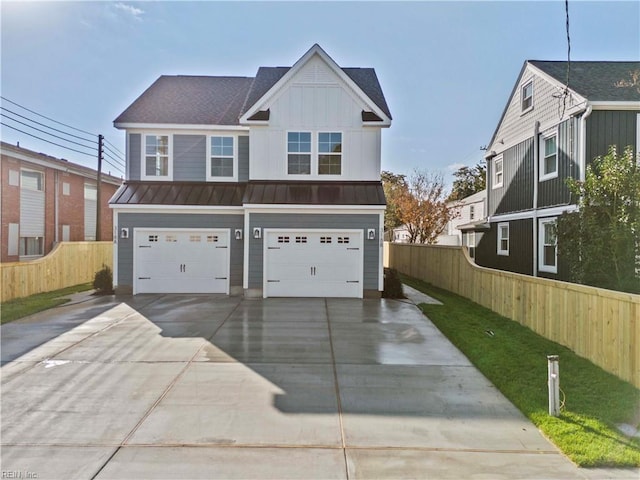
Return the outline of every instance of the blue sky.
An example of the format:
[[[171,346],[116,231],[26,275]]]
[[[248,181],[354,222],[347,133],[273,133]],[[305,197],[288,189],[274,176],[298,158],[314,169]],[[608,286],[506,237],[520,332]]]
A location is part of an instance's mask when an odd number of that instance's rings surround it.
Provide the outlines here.
[[[483,159],[480,147],[489,141],[525,59],[567,60],[564,0],[537,2],[516,1],[486,2],[204,2],[1,2],[1,95],[44,115],[91,132],[102,133],[116,146],[124,151],[124,134],[111,126],[114,119],[161,74],[233,75],[254,76],[259,66],[290,66],[316,42],[341,66],[375,67],[395,121],[383,135],[383,169],[406,174],[417,168],[443,172],[446,176],[460,165],[472,165]],[[640,60],[640,1],[569,1],[572,60]],[[3,127],[2,140],[95,167],[94,160],[41,142]]]

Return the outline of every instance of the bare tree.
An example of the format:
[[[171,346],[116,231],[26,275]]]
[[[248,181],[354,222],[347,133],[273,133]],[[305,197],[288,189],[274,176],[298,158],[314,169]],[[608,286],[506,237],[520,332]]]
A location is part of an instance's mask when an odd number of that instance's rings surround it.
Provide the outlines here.
[[[447,205],[443,178],[441,174],[432,173],[416,169],[409,177],[406,183],[406,187],[397,196],[397,212],[398,216],[407,229],[409,236],[409,243],[420,243],[433,244],[446,227],[447,223],[458,215],[457,208]]]

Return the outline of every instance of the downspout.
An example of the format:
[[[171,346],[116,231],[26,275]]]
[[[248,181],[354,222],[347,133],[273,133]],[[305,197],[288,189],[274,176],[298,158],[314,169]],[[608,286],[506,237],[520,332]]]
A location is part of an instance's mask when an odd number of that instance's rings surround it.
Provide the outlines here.
[[[587,103],[587,107],[581,118],[580,129],[580,156],[579,161],[580,177],[580,181],[584,183],[586,176],[586,122],[588,118],[592,112],[592,105],[589,103]]]
[[[59,243],[59,173],[56,169],[54,172],[54,196],[55,194],[54,203],[54,246]]]
[[[540,122],[536,121],[534,125],[534,160],[533,164],[534,168],[533,203],[532,231],[533,239],[532,237],[533,253],[533,276],[537,278],[538,274],[538,207],[539,165],[539,136]]]

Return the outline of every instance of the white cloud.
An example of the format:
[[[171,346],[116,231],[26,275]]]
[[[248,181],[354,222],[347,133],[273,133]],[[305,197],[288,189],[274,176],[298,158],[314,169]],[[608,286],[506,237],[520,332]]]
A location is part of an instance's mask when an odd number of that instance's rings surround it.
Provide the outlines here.
[[[132,15],[135,19],[140,20],[142,20],[141,15],[145,13],[143,10],[136,7],[119,2],[115,4],[115,8],[119,9]]]
[[[465,164],[459,163],[453,163],[446,166],[446,170],[451,173],[452,173],[465,166]]]

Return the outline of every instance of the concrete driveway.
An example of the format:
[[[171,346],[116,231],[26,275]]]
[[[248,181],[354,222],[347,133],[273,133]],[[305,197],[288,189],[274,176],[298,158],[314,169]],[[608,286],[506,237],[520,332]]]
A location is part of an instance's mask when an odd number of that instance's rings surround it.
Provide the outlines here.
[[[93,297],[79,304],[57,308],[2,327],[2,471],[21,475],[12,478],[64,479],[197,478],[506,478],[600,478],[596,472],[577,469],[527,421],[411,303],[397,301],[337,299],[283,299],[249,300],[219,296],[143,295],[131,298]]]

